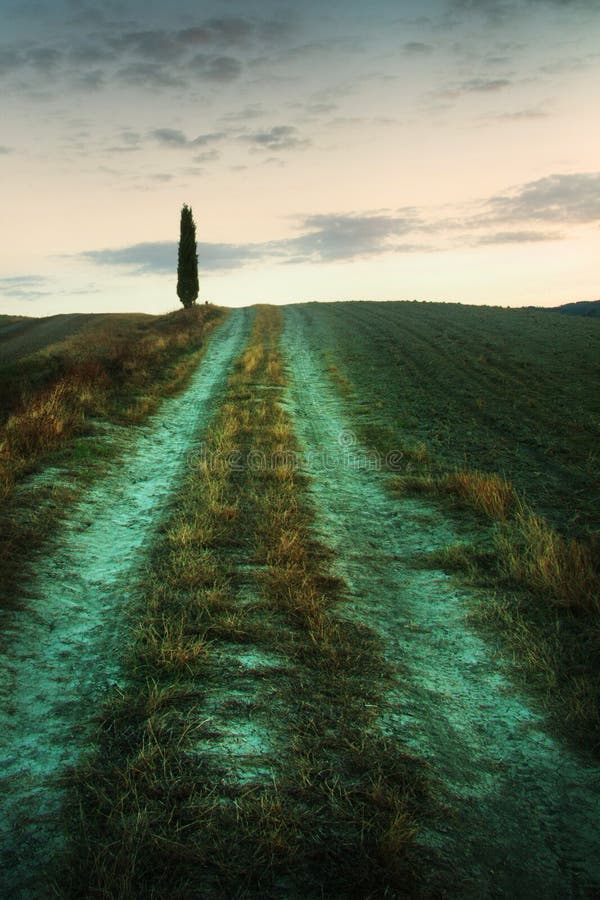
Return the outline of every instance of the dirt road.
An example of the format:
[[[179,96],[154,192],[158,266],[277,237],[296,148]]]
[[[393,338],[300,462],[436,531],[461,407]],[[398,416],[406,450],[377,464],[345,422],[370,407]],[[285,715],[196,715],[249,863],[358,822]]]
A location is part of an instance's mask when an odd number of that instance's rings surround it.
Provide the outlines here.
[[[344,613],[377,629],[386,641],[389,661],[397,668],[397,680],[382,721],[428,764],[445,814],[422,835],[423,845],[440,856],[438,879],[448,885],[451,898],[581,898],[594,896],[600,885],[600,774],[577,759],[548,734],[543,720],[501,671],[493,648],[467,625],[465,597],[444,572],[416,569],[409,560],[417,552],[439,549],[458,538],[439,508],[422,500],[395,500],[385,490],[385,475],[364,459],[340,400],[325,373],[326,365],[299,308],[287,307],[285,349],[291,380],[287,402],[304,449],[304,465],[313,482],[312,487],[322,539],[335,551],[339,573],[350,583],[353,599]]]
[[[0,763],[1,772],[0,831],[0,896],[11,897],[44,896],[35,878],[61,841],[56,820],[62,794],[55,781],[80,755],[89,737],[89,722],[107,686],[119,678],[119,653],[124,625],[119,612],[128,599],[128,585],[143,562],[146,548],[181,470],[186,451],[200,438],[233,360],[239,354],[248,331],[248,313],[237,309],[213,336],[202,363],[184,392],[165,402],[157,415],[133,436],[131,450],[70,514],[55,550],[40,561],[26,610],[8,613],[1,625],[8,636],[6,657],[1,660]]]

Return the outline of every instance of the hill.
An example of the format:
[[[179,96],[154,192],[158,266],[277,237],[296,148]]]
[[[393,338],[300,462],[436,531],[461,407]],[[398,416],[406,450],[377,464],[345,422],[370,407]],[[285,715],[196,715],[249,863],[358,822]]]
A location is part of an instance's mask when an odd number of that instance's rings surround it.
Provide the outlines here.
[[[580,316],[592,318],[600,318],[600,300],[595,301],[581,301],[569,303],[556,307],[533,307],[531,308],[542,309],[546,311],[556,312],[570,316]]]

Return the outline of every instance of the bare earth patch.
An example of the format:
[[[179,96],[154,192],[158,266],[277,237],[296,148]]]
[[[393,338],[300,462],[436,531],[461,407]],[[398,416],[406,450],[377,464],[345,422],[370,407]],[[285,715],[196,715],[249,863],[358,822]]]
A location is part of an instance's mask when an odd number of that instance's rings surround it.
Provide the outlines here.
[[[57,779],[78,759],[90,738],[90,718],[99,707],[104,690],[119,678],[119,652],[127,624],[119,614],[129,597],[128,586],[144,561],[145,551],[180,473],[185,455],[207,423],[215,396],[220,392],[233,359],[239,354],[247,331],[247,315],[236,310],[213,336],[201,365],[184,392],[164,403],[159,413],[137,434],[130,452],[113,466],[108,476],[91,490],[89,496],[73,510],[55,549],[39,562],[26,609],[3,614],[2,629],[7,639],[2,661],[0,727],[1,795],[0,839],[2,843],[0,894],[13,897],[44,896],[35,876],[61,845],[56,820],[63,792]]]
[[[305,452],[303,465],[310,477],[322,540],[336,552],[338,573],[349,583],[353,599],[339,612],[376,629],[386,641],[389,662],[396,668],[397,676],[382,723],[429,764],[445,814],[420,836],[424,848],[440,860],[431,878],[433,892],[449,885],[450,896],[465,898],[498,897],[546,898],[589,897],[600,887],[600,774],[551,737],[542,718],[504,674],[493,648],[468,625],[468,596],[442,571],[423,571],[410,563],[415,553],[441,549],[458,539],[451,525],[437,506],[420,499],[395,500],[386,492],[383,474],[370,468],[354,438],[342,404],[326,374],[326,360],[320,358],[297,308],[286,308],[285,345],[291,384],[286,401]]]

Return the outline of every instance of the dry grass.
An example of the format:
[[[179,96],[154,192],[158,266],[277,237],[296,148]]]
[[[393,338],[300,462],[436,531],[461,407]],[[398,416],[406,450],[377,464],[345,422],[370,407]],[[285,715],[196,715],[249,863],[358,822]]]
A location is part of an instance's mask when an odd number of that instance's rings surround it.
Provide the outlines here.
[[[120,316],[117,323],[85,332],[61,344],[57,350],[50,348],[0,373],[4,399],[4,421],[0,428],[0,484],[5,495],[9,493],[16,479],[30,471],[49,454],[63,446],[87,427],[91,417],[103,417],[137,423],[155,409],[161,397],[178,389],[197,365],[207,331],[223,313],[212,307],[199,307],[140,322],[134,319],[128,326]]]
[[[574,538],[568,539],[559,534],[540,517],[529,511],[520,511],[509,529],[502,529],[496,537],[496,547],[503,571],[513,582],[545,598],[553,603],[575,612],[600,614],[600,575],[598,571],[599,552],[597,547],[595,554],[593,545]]]
[[[62,492],[62,505],[52,496],[40,506],[40,490],[24,482],[25,476],[49,463],[64,460],[86,481],[102,470],[111,447],[97,432],[97,425],[109,421],[128,424],[140,422],[155,410],[163,395],[180,389],[200,362],[208,332],[223,317],[224,311],[207,306],[159,317],[130,318],[117,316],[109,324],[93,328],[9,367],[0,368],[0,385],[3,399],[0,432],[0,573],[3,589],[0,604],[13,606],[22,594],[19,584],[33,554],[44,544],[66,508],[66,492]]]
[[[513,487],[504,477],[494,473],[485,473],[477,471],[461,470],[441,478],[438,482],[438,489],[448,493],[458,498],[468,506],[483,514],[493,520],[506,521],[520,506],[516,492]]]

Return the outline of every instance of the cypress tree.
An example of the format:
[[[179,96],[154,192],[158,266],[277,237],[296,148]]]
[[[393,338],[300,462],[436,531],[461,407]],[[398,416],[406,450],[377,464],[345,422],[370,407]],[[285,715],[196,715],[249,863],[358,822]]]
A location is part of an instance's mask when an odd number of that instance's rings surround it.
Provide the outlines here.
[[[180,234],[179,249],[178,247],[177,293],[184,307],[189,308],[194,304],[198,296],[199,289],[197,251],[195,225],[191,208],[184,204],[181,211]]]

